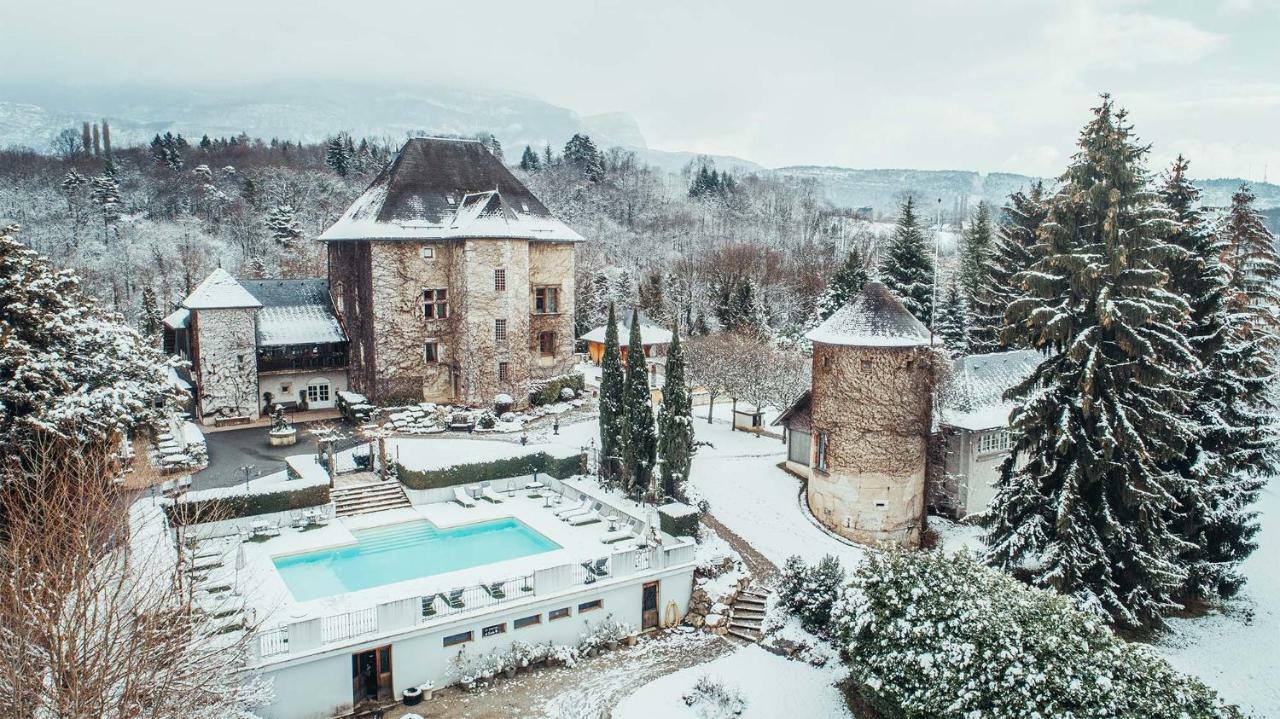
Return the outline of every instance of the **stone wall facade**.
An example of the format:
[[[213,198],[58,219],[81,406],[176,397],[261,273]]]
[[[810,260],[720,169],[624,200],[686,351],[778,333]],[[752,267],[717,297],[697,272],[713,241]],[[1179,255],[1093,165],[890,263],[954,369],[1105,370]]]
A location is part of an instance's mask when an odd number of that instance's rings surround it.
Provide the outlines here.
[[[218,417],[245,416],[256,420],[260,413],[257,372],[255,308],[233,308],[229,309],[201,309],[192,312],[191,329],[193,340],[193,362],[198,390],[198,412],[202,423],[211,424]]]
[[[352,389],[378,401],[423,401],[490,406],[498,394],[508,394],[519,404],[526,402],[528,381],[561,374],[572,369],[574,244],[506,239],[471,239],[462,241],[333,243],[330,250],[330,275],[335,307],[351,340],[350,371]],[[534,314],[535,287],[556,287],[559,291],[559,313]],[[428,317],[424,310],[425,290],[446,290],[448,317]],[[555,331],[555,352],[544,356],[540,348],[540,333]],[[498,338],[498,320],[505,320],[505,340]],[[498,288],[494,270],[503,270],[503,289]],[[347,244],[367,246],[367,250],[334,247]],[[334,267],[334,261],[348,263],[345,267]],[[430,342],[435,356],[425,350]]]
[[[932,354],[925,348],[835,346],[814,342],[811,418],[813,451],[806,498],[816,519],[839,535],[867,544],[887,542],[910,547],[919,546],[923,526],[926,466],[932,411],[931,402]],[[821,451],[825,434],[826,469],[821,468],[817,457]]]

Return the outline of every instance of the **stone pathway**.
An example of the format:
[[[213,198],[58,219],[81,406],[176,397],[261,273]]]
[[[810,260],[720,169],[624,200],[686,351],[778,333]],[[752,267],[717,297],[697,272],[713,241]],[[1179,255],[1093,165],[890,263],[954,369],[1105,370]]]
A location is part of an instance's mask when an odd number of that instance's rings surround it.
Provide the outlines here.
[[[777,575],[779,570],[777,566],[765,557],[745,540],[719,521],[710,513],[702,515],[702,522],[728,543],[742,558],[752,577],[752,586],[764,586],[770,584]]]

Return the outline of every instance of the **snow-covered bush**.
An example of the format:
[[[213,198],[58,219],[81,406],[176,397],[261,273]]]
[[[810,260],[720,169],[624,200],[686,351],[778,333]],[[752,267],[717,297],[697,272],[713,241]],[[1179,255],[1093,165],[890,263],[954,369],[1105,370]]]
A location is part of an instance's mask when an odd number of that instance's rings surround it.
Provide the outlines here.
[[[727,719],[741,715],[746,707],[746,699],[738,688],[728,687],[720,680],[703,675],[696,682],[690,691],[683,695],[682,699],[693,711],[699,719]]]
[[[850,659],[851,676],[863,699],[887,716],[917,718],[1125,717],[1201,719],[1243,716],[1200,682],[1178,673],[1145,646],[1123,642],[1096,618],[1079,610],[1070,598],[1045,590],[1028,587],[1003,573],[984,566],[969,555],[950,556],[932,552],[869,553],[835,607],[832,622]]]
[[[478,428],[487,430],[495,428],[496,422],[496,418],[493,412],[486,411],[481,414],[477,423]]]
[[[798,617],[806,630],[824,636],[829,634],[832,606],[841,592],[845,581],[845,573],[837,558],[831,555],[825,555],[816,566],[809,567],[797,556],[789,557],[784,566],[778,589],[779,603]]]

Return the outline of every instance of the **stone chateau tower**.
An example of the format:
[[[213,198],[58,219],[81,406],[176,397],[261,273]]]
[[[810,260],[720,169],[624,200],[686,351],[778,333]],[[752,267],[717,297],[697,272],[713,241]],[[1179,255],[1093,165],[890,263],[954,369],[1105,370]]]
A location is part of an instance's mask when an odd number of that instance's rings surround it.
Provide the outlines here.
[[[813,371],[809,406],[812,441],[807,499],[814,516],[833,532],[863,544],[891,543],[906,547],[918,547],[923,529],[927,451],[932,419],[932,338],[929,332],[882,283],[872,281],[855,298],[806,336],[813,342]]]

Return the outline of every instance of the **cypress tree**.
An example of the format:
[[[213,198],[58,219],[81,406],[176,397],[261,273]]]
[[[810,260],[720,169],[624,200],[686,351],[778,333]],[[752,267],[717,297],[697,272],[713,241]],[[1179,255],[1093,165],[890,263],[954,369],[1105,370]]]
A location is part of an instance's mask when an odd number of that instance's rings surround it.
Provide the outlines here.
[[[1048,212],[1048,205],[1044,197],[1043,182],[1036,181],[1026,193],[1019,191],[1012,194],[1002,212],[1002,218],[995,235],[988,260],[987,280],[970,300],[970,316],[969,339],[970,351],[978,355],[1021,346],[1005,335],[1005,311],[1023,293],[1016,276],[1030,268],[1037,256],[1037,233]]]
[[[606,477],[615,478],[622,453],[625,376],[622,362],[614,307],[611,302],[608,309],[605,344],[602,361],[599,420],[601,441],[601,463]]]
[[[694,445],[691,396],[685,378],[685,354],[680,340],[678,322],[672,322],[672,341],[668,349],[662,401],[658,411],[659,445],[658,453],[661,459],[661,487],[663,495],[672,498],[683,498],[685,485],[688,479]]]
[[[943,341],[946,348],[956,354],[964,354],[968,351],[967,332],[967,305],[956,280],[953,280],[944,293],[937,309],[936,332]]]
[[[1137,143],[1124,113],[1106,95],[1078,140],[1079,149],[1063,176],[1040,232],[1045,253],[1016,278],[1027,290],[1009,309],[1010,327],[1025,343],[1049,353],[1044,362],[1008,395],[1019,402],[1009,419],[1015,436],[1012,454],[1002,465],[994,500],[982,519],[988,531],[987,561],[1008,570],[1028,568],[1028,581],[1076,597],[1085,608],[1124,628],[1159,625],[1162,614],[1174,608],[1186,575],[1177,558],[1184,545],[1171,519],[1184,480],[1166,466],[1184,452],[1195,427],[1183,418],[1185,397],[1178,387],[1180,375],[1198,364],[1177,325],[1189,311],[1187,303],[1166,288],[1166,262],[1177,251],[1164,240],[1177,226],[1151,190],[1143,162],[1148,148]]]
[[[626,486],[630,494],[640,498],[649,490],[656,457],[656,434],[646,361],[641,340],[638,312],[633,309],[626,363],[623,414],[623,437],[622,448],[627,476]]]
[[[1170,288],[1186,298],[1191,310],[1183,331],[1202,366],[1182,379],[1183,391],[1195,400],[1187,404],[1187,419],[1197,428],[1188,449],[1173,466],[1188,481],[1178,499],[1177,522],[1184,539],[1189,543],[1179,557],[1188,574],[1182,594],[1187,601],[1232,596],[1244,582],[1237,565],[1257,547],[1252,540],[1259,530],[1255,512],[1250,509],[1263,483],[1259,476],[1267,470],[1275,407],[1266,386],[1268,372],[1261,360],[1266,355],[1259,343],[1233,328],[1228,303],[1229,270],[1220,260],[1227,245],[1208,231],[1198,208],[1200,193],[1187,177],[1189,163],[1179,155],[1166,176],[1159,194],[1179,223],[1169,241],[1183,251],[1169,259]]]
[[[908,196],[901,206],[896,227],[880,269],[884,284],[901,299],[905,307],[918,319],[928,326],[932,326],[932,316],[934,269],[932,253],[917,217],[913,198]]]
[[[868,279],[864,258],[859,249],[854,248],[847,255],[844,262],[832,277],[816,307],[816,318],[812,324],[816,325],[827,319],[861,291]]]

